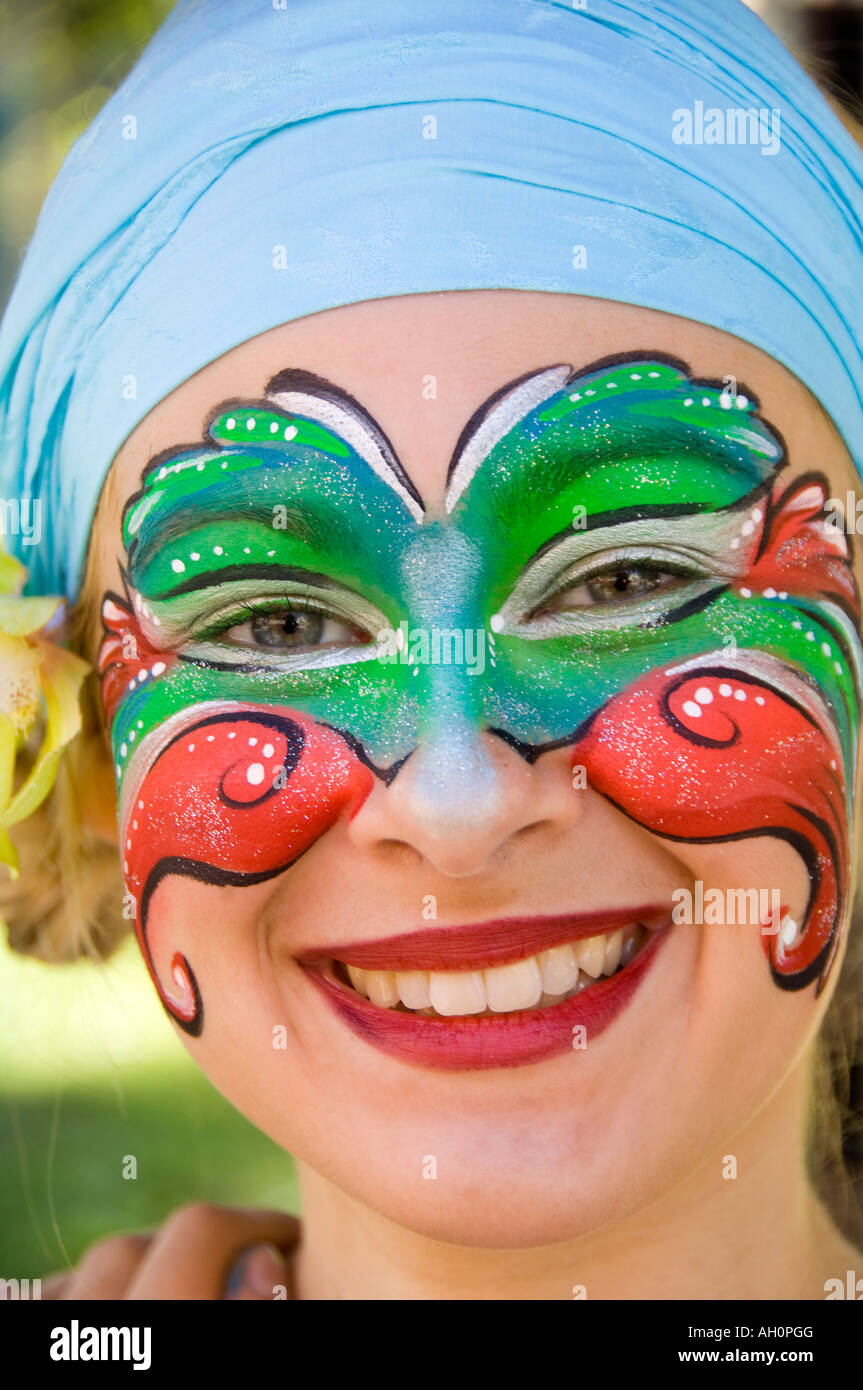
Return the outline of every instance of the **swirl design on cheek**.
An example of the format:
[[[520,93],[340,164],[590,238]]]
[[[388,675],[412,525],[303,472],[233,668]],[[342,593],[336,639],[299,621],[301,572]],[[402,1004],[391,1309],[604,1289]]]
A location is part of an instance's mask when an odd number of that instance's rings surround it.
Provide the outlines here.
[[[803,704],[735,668],[694,664],[696,669],[677,676],[655,671],[604,706],[573,750],[573,762],[585,765],[590,784],[645,828],[665,838],[693,843],[712,843],[765,835],[787,840],[800,855],[809,873],[811,887],[805,914],[806,929],[789,945],[776,935],[763,937],[774,981],[780,988],[797,991],[818,978],[820,993],[835,955],[847,867],[846,792],[837,742]]]
[[[162,730],[152,760],[147,745],[142,746],[143,766],[132,770],[126,828],[125,868],[127,887],[135,898],[138,940],[164,1008],[185,1031],[197,1037],[203,1028],[203,1004],[194,971],[183,953],[171,953],[151,909],[157,888],[169,874],[215,885],[243,886],[265,881],[288,869],[349,806],[358,806],[370,788],[373,776],[336,733],[297,713],[280,710],[232,708],[201,716],[201,709]],[[170,957],[171,988],[163,982],[158,962]]]

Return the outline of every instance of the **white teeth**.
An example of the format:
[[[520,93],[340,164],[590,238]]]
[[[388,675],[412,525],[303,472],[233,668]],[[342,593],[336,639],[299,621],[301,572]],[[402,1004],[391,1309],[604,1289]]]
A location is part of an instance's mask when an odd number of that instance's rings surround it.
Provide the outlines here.
[[[576,986],[578,978],[578,963],[571,945],[563,945],[541,952],[537,958],[542,978],[543,990],[552,995],[563,995]]]
[[[406,1008],[417,1010],[429,1008],[431,1004],[431,998],[428,972],[396,972],[396,980],[399,996]]]
[[[354,989],[380,1007],[392,1008],[397,1005],[422,1015],[450,1017],[483,1014],[499,1014],[558,1003],[629,963],[644,938],[644,928],[637,926],[591,937],[543,951],[535,956],[480,971],[390,971],[366,970],[350,965],[345,968]]]
[[[382,971],[369,971],[366,976],[366,986],[369,998],[380,1007],[391,1007],[399,1001],[399,994],[396,984],[396,977],[394,972]]]
[[[574,944],[574,948],[580,971],[584,971],[596,980],[603,972],[605,957],[605,938],[601,935],[586,938]]]
[[[463,971],[459,972],[430,972],[429,979],[431,1005],[437,1013],[446,1016],[468,1015],[484,1012],[487,1006],[487,1002],[482,973],[478,971]]]
[[[352,985],[356,991],[368,997],[368,991],[366,981],[368,972],[360,968],[348,964],[347,969]]]
[[[618,966],[620,961],[624,935],[623,930],[619,929],[608,936],[606,940],[605,951],[605,960],[602,972],[607,975],[614,973]]]
[[[487,969],[483,972],[488,1008],[495,1012],[506,1012],[532,1007],[539,1002],[543,991],[543,979],[535,956],[512,964]]]

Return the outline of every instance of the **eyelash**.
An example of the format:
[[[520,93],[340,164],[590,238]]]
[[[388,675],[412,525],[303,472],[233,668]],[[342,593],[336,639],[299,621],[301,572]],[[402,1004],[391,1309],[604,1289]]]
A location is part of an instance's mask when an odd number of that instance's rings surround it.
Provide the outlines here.
[[[319,617],[324,622],[335,622],[357,634],[355,640],[368,642],[373,640],[346,618],[312,602],[294,597],[287,597],[283,600],[258,603],[247,600],[238,600],[234,610],[194,636],[196,641],[212,641],[221,639],[236,646],[265,647],[267,643],[242,642],[237,639],[226,638],[226,634],[234,627],[240,627],[258,618],[271,616],[286,618],[293,614],[305,614]],[[347,645],[347,643],[320,643],[307,644],[311,646]],[[303,645],[298,643],[294,649],[301,650]]]
[[[555,602],[572,590],[588,585],[597,578],[633,571],[643,571],[660,576],[669,576],[685,582],[708,578],[707,572],[693,561],[685,562],[670,556],[660,557],[634,549],[622,549],[604,557],[594,557],[582,569],[567,573],[557,581],[551,593],[547,594],[530,612],[528,619],[546,616],[550,611],[565,612],[567,609],[552,609]],[[575,610],[599,607],[614,609],[634,603],[665,587],[658,585],[643,594],[631,595],[622,594],[619,600],[598,600],[592,604],[573,605]]]

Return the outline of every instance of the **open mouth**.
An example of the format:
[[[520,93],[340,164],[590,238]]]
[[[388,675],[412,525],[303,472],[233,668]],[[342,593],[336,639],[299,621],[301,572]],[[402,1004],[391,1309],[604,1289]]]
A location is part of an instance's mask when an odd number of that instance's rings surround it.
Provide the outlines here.
[[[554,1007],[626,967],[642,947],[648,932],[640,923],[608,933],[600,933],[573,943],[565,943],[526,958],[480,970],[436,971],[368,970],[349,963],[333,961],[334,975],[345,985],[380,1008],[439,1018],[467,1017],[484,1018],[529,1009]]]
[[[522,1065],[571,1049],[583,1051],[629,1000],[670,929],[669,910],[652,907],[635,915],[632,910],[549,918],[525,919],[419,931],[392,938],[316,950],[298,958],[316,987],[358,1037],[415,1064],[455,1070]]]

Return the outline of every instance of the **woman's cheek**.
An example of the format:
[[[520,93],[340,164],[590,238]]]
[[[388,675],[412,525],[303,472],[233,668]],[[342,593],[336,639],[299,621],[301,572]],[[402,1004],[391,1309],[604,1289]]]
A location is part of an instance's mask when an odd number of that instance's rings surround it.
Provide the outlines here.
[[[214,710],[212,704],[205,711],[195,707],[156,731],[139,749],[137,769],[133,764],[123,797],[124,874],[128,893],[132,896],[138,940],[160,998],[170,1017],[189,1034],[199,1036],[204,1026],[205,1005],[192,960],[178,947],[177,914],[161,884],[177,877],[223,889],[264,883],[287,870],[339,817],[358,807],[372,786],[372,775],[338,734],[306,716],[280,707]]]

